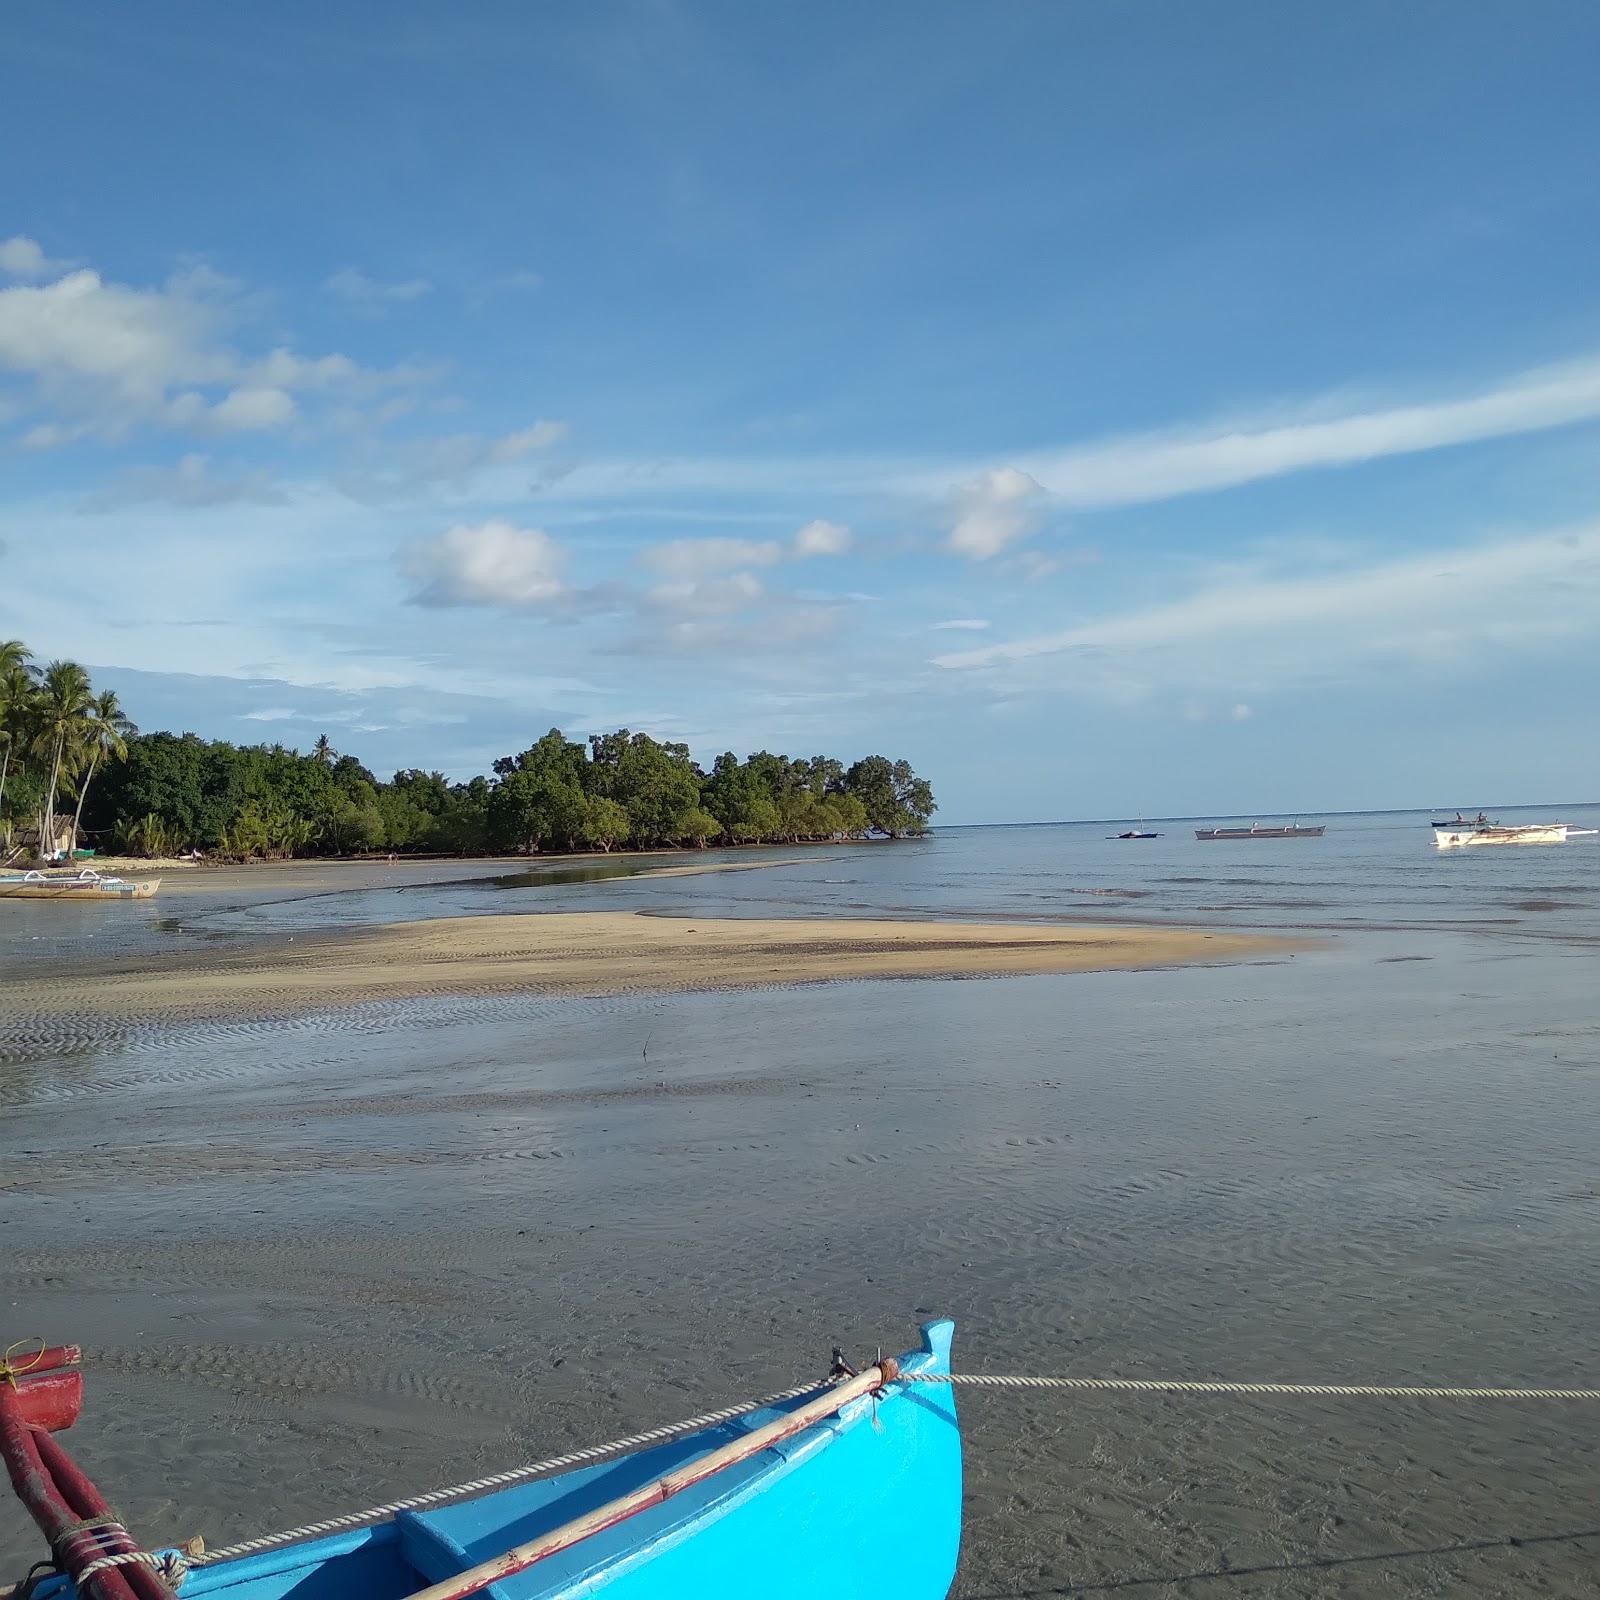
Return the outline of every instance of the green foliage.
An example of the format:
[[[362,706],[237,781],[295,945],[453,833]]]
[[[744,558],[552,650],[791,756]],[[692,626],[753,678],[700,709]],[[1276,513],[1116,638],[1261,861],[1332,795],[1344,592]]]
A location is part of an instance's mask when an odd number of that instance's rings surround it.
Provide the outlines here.
[[[405,768],[385,783],[322,735],[307,754],[278,745],[240,746],[187,733],[136,734],[110,690],[96,695],[82,669],[67,661],[36,670],[21,643],[0,641],[0,843],[65,800],[90,837],[108,838],[128,854],[169,855],[194,849],[245,858],[390,850],[462,854],[612,849],[837,840],[877,833],[893,837],[924,832],[935,807],[931,789],[905,762],[871,755],[848,766],[830,757],[792,758],[761,749],[742,761],[729,751],[703,773],[685,745],[622,729],[575,742],[553,728],[523,751],[494,761],[493,774],[454,784],[439,772]]]
[[[580,842],[589,847],[607,852],[629,839],[631,830],[628,813],[620,803],[602,796],[591,796],[585,803]]]
[[[162,816],[150,813],[141,818],[120,820],[111,835],[115,848],[122,854],[159,857],[172,855],[184,847],[179,837]]]
[[[703,848],[722,833],[722,825],[715,817],[697,805],[683,812],[674,822],[673,833],[675,840],[682,844]]]
[[[855,763],[845,774],[844,787],[864,805],[868,827],[893,838],[924,833],[935,806],[931,788],[925,779],[918,778],[906,761],[891,762],[883,756],[869,756]]]

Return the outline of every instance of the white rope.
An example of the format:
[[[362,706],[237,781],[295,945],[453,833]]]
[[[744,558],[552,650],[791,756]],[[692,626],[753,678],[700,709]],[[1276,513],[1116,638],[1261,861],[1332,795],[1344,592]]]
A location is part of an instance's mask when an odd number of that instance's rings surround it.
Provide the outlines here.
[[[102,1571],[133,1564],[145,1565],[155,1571],[169,1588],[175,1590],[181,1585],[189,1570],[190,1564],[179,1552],[171,1551],[158,1555],[141,1550],[130,1550],[101,1557],[90,1563],[78,1575],[74,1582],[80,1587],[96,1574]]]
[[[901,1381],[930,1384],[952,1384],[972,1387],[1214,1395],[1387,1398],[1414,1399],[1600,1400],[1600,1388],[1532,1388],[1390,1385],[1355,1385],[1189,1380],[1171,1380],[902,1372]]]
[[[423,1509],[675,1438],[828,1387],[833,1380],[812,1381],[760,1399],[745,1402],[601,1444],[583,1448],[461,1484],[433,1490],[347,1514],[211,1550],[191,1559],[190,1566],[207,1565],[342,1531],[358,1528],[405,1511]]]
[[[365,1526],[404,1511],[425,1509],[651,1445],[824,1389],[831,1380],[802,1384],[779,1393],[461,1483],[196,1554],[183,1568],[207,1565]],[[982,1388],[1215,1395],[1417,1399],[1600,1400],[1600,1389],[1318,1384],[912,1372],[900,1372],[898,1381],[926,1384],[949,1384]],[[141,1558],[156,1566],[167,1559],[131,1552],[125,1556],[107,1557],[85,1569],[84,1577],[101,1567]]]

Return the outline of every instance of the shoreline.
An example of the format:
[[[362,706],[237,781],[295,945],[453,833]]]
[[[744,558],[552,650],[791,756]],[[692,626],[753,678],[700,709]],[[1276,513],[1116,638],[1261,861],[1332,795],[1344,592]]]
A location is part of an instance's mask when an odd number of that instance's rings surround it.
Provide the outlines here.
[[[857,979],[995,977],[1138,969],[1230,961],[1306,948],[1306,942],[1262,934],[1143,926],[1044,926],[945,920],[738,919],[595,910],[445,918],[264,942],[245,950],[119,959],[80,968],[71,975],[30,976],[7,985],[0,1016],[17,1019],[65,1013],[131,1023],[233,1021],[432,997],[525,993],[585,997],[784,987]]]
[[[615,877],[638,879],[749,871],[804,863],[804,858],[791,855],[757,859],[671,860],[691,852],[676,850],[595,852],[533,856],[397,858],[393,863],[383,857],[323,858],[226,863],[110,857],[77,863],[103,873],[130,879],[159,877],[158,898],[260,893],[276,895],[339,893],[387,887],[405,887],[474,879],[553,873],[608,865],[628,866],[659,859],[663,864],[618,871]],[[751,852],[780,847],[757,846]]]

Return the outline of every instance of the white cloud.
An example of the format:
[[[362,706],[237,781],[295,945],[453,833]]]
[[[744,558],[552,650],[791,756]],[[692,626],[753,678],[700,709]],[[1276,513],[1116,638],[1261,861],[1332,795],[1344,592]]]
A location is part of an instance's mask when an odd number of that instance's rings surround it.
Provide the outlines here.
[[[280,707],[268,707],[243,713],[243,720],[266,722],[276,722],[296,719],[298,715],[294,708]]]
[[[184,455],[174,467],[142,467],[131,469],[115,482],[85,499],[84,510],[105,511],[142,503],[163,504],[179,507],[213,507],[228,504],[276,505],[285,503],[288,497],[265,467],[230,476],[213,475],[207,455],[193,453]]]
[[[87,435],[91,431],[87,425],[70,425],[58,423],[42,423],[29,428],[20,438],[18,442],[21,448],[28,451],[43,451],[59,448]]]
[[[951,670],[986,670],[1037,688],[1072,689],[1131,697],[1164,689],[1224,692],[1268,684],[1277,687],[1341,681],[1352,674],[1402,663],[1469,673],[1481,661],[1501,661],[1507,652],[1549,651],[1578,636],[1600,634],[1600,523],[1573,530],[1509,538],[1312,575],[1258,576],[1223,573],[1185,597],[1089,621],[1064,630],[937,656],[933,665]],[[1240,704],[1231,714],[1241,721],[1253,708]]]
[[[546,419],[504,435],[493,436],[472,433],[409,439],[400,445],[387,441],[369,443],[359,463],[340,473],[336,480],[341,490],[356,500],[371,502],[410,497],[423,487],[441,483],[463,491],[471,487],[483,491],[485,484],[474,481],[474,475],[492,466],[510,467],[536,453],[549,449],[568,435],[566,422]],[[526,493],[526,480],[498,485],[501,490],[520,495]],[[506,499],[507,492],[484,494],[485,499]]]
[[[412,602],[431,607],[482,605],[518,609],[546,607],[567,597],[568,591],[562,577],[564,554],[548,533],[539,529],[519,529],[506,520],[496,519],[477,525],[457,524],[435,539],[414,542],[399,554],[401,572],[413,585]]]
[[[1590,358],[1564,366],[1530,371],[1466,397],[1323,417],[1305,417],[1293,420],[1192,428],[1114,438],[1072,448],[1017,458],[1065,508],[1087,509],[1153,502],[1193,493],[1211,491],[1312,468],[1340,466],[1542,430],[1600,417],[1600,359]]]
[[[754,541],[735,538],[708,537],[671,540],[649,546],[640,552],[638,559],[642,565],[667,577],[682,581],[698,580],[709,575],[744,567],[773,565],[783,557],[783,547],[775,541]]]
[[[298,389],[322,390],[353,382],[364,376],[360,368],[347,357],[338,354],[317,358],[305,358],[279,346],[253,366],[248,375],[256,385]]]
[[[761,601],[765,594],[764,586],[752,572],[740,571],[725,575],[687,579],[658,585],[650,590],[646,597],[649,603],[659,609],[689,616],[723,616],[733,614]]]
[[[209,410],[211,424],[222,431],[260,430],[284,426],[295,417],[295,401],[284,389],[272,387],[253,386],[234,389]]]
[[[1247,703],[1235,703],[1230,712],[1230,719],[1236,722],[1242,722],[1248,720],[1254,716],[1254,708]]]
[[[970,618],[951,618],[931,624],[933,631],[982,631],[991,628],[991,623],[988,619]]]
[[[799,559],[840,555],[851,547],[852,538],[850,529],[843,524],[817,519],[804,524],[794,536],[793,553]]]
[[[530,454],[544,450],[565,439],[569,429],[564,421],[541,419],[526,428],[505,435],[493,441],[488,448],[487,460],[498,463],[510,462],[522,459]]]
[[[1036,527],[1042,494],[1041,484],[1025,472],[1011,466],[987,471],[957,490],[955,518],[948,537],[948,548],[975,560],[988,560]]]
[[[90,382],[107,388],[125,403],[147,410],[158,409],[175,385],[225,383],[237,374],[238,364],[215,346],[218,319],[212,307],[179,294],[131,289],[103,282],[96,272],[77,270],[44,287],[16,287],[0,291],[0,368],[36,376],[49,387]]]
[[[774,651],[800,651],[833,635],[845,607],[771,597],[753,617],[739,617],[733,612],[759,599],[759,582],[747,573],[711,583],[724,586],[720,597],[730,603],[719,613],[715,608],[716,595],[697,594],[698,609],[685,611],[677,599],[658,604],[655,624],[623,640],[609,653],[627,656],[699,656],[733,660],[746,657],[770,665]],[[803,698],[808,707],[815,707],[819,692],[812,689]]]
[[[30,237],[18,235],[0,242],[0,273],[15,278],[30,281],[39,280],[70,269],[71,263],[49,259],[38,243]]]
[[[396,305],[414,302],[431,292],[433,284],[422,278],[396,282],[384,282],[353,268],[345,268],[327,278],[322,287],[353,308],[369,314],[380,314]]]
[[[111,283],[89,268],[69,272],[50,283],[0,288],[0,371],[16,374],[32,387],[24,397],[28,409],[47,414],[24,429],[29,448],[45,448],[89,436],[120,438],[136,425],[152,424],[204,432],[281,426],[297,414],[296,394],[341,392],[357,396],[418,379],[418,374],[401,369],[386,373],[364,370],[342,354],[307,358],[281,346],[254,360],[234,349],[228,337],[249,310],[230,281],[202,266],[186,269],[161,287],[144,289]]]

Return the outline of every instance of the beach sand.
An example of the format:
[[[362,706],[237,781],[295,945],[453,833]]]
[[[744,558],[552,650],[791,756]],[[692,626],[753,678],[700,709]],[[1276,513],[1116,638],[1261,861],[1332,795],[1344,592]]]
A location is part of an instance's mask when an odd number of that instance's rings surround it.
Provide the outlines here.
[[[556,872],[598,865],[632,867],[630,875],[643,878],[695,876],[710,873],[747,871],[796,864],[806,858],[754,852],[746,859],[711,858],[685,861],[681,851],[663,851],[462,858],[325,858],[221,864],[186,859],[102,857],[74,864],[129,879],[160,878],[160,898],[204,896],[233,900],[403,887],[532,873]]]
[[[376,1001],[451,995],[533,993],[579,997],[799,985],[846,979],[997,976],[1159,967],[1260,956],[1283,950],[1290,941],[1247,934],[1148,927],[1052,927],[989,923],[839,920],[676,918],[623,912],[506,915],[440,919],[329,935],[261,941],[242,949],[80,964],[68,972],[9,983],[3,1010],[16,1019],[53,1013],[145,1023],[290,1015]]]

